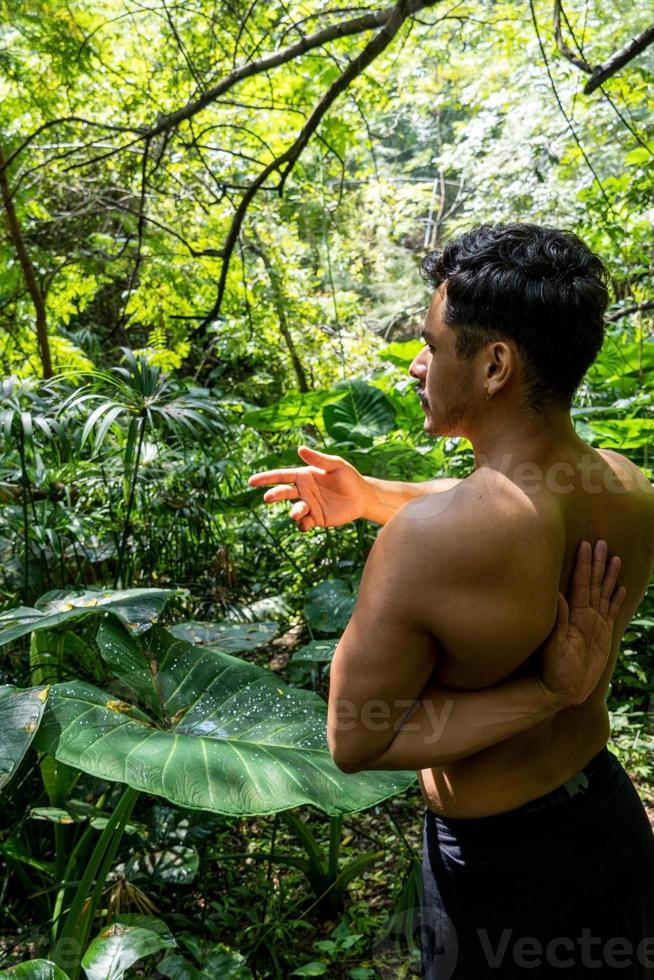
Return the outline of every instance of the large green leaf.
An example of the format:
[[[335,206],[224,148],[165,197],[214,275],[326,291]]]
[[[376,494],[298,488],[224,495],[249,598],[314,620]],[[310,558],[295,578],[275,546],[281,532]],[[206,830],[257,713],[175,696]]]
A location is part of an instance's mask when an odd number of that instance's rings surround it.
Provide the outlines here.
[[[593,419],[588,427],[596,437],[594,441],[597,445],[604,448],[625,449],[643,448],[654,444],[654,419]]]
[[[82,966],[89,980],[121,980],[126,970],[141,958],[176,945],[174,938],[162,921],[151,917],[139,915],[123,915],[98,935],[89,946],[82,960]]]
[[[414,449],[404,441],[390,438],[368,448],[357,447],[353,448],[351,444],[332,444],[329,448],[330,453],[343,456],[363,474],[383,479],[407,480],[412,482],[431,479],[445,474],[447,463],[442,442],[434,444],[422,450]],[[416,430],[418,425],[405,425],[400,413],[396,411],[397,423],[405,428]],[[393,404],[409,402],[409,398],[398,398],[397,403],[392,395]],[[420,408],[421,418],[420,429],[425,416]]]
[[[158,973],[170,980],[214,980],[209,974],[202,970],[197,968],[185,957],[178,953],[174,953],[166,956],[158,966]]]
[[[255,649],[268,643],[279,633],[279,624],[275,622],[263,621],[253,623],[205,622],[189,621],[173,625],[169,631],[178,638],[185,639],[199,646],[213,647],[228,653],[237,653],[242,651]]]
[[[67,593],[57,593],[55,598],[44,597],[45,601],[34,607],[19,607],[0,615],[0,646],[36,630],[53,627],[71,620],[76,620],[111,609],[131,631],[140,632],[148,629],[159,616],[170,598],[181,592],[173,589],[131,589],[127,590],[92,590]]]
[[[115,700],[94,686],[81,682],[53,685],[37,738],[38,748],[90,774],[166,798],[178,805],[236,815],[271,813],[309,803],[332,815],[361,810],[403,790],[413,781],[413,774],[372,772],[349,775],[340,772],[333,763],[326,744],[326,704],[315,693],[288,687],[269,671],[214,650],[201,649],[175,637],[157,625],[148,633],[136,638],[123,631],[123,641],[142,646],[144,667],[139,690],[152,683],[161,699],[162,719],[147,715],[135,705]],[[122,682],[129,688],[137,655],[131,654]],[[101,647],[114,641],[105,628],[97,636]],[[114,651],[115,670],[119,671],[118,654]]]
[[[382,359],[406,370],[415,358],[421,351],[424,345],[421,341],[416,339],[405,341],[391,343],[380,351],[378,356]]]
[[[298,649],[292,656],[291,661],[294,663],[330,663],[332,659],[337,645],[336,641],[324,640],[313,640]]]
[[[41,720],[48,695],[48,688],[43,687],[21,690],[9,685],[0,687],[0,790],[7,784],[15,772],[33,740]]]
[[[651,386],[654,375],[654,340],[650,339],[642,342],[624,342],[613,337],[608,337],[597,361],[593,364],[588,373],[589,380],[596,384],[616,386],[624,379],[635,381],[642,379],[644,387]]]
[[[66,806],[58,807],[35,807],[28,812],[31,819],[41,820],[64,825],[70,825],[88,821],[92,827],[98,830],[103,830],[109,821],[110,816],[87,801],[73,799],[66,802]],[[132,820],[125,824],[125,833],[129,835],[137,833],[143,835],[146,830],[145,825]]]
[[[356,596],[348,583],[340,579],[329,579],[320,583],[307,592],[304,605],[304,613],[312,629],[322,632],[331,633],[341,632],[347,624],[351,616],[356,600]]]
[[[245,413],[242,420],[253,428],[264,431],[283,431],[296,427],[312,424],[320,417],[320,412],[324,405],[342,397],[342,392],[336,388],[304,393],[292,392],[286,395],[279,401],[273,405]]]
[[[356,380],[350,384],[348,394],[336,403],[326,405],[323,409],[323,420],[328,433],[335,440],[353,442],[358,445],[369,445],[373,437],[387,433],[395,427],[395,410],[385,394],[379,389]]]
[[[164,710],[156,676],[157,664],[148,657],[148,650],[143,644],[133,642],[130,636],[117,620],[109,618],[101,623],[96,637],[103,659],[112,672],[124,682],[130,695],[134,696],[158,718],[163,718]]]
[[[393,407],[395,413],[397,426],[404,431],[417,435],[422,432],[424,427],[425,413],[420,401],[412,386],[401,393],[396,390],[389,391],[386,396]],[[405,446],[406,452],[410,451],[417,455],[416,451],[401,441],[398,445]]]
[[[5,977],[10,978],[17,977],[23,980],[68,980],[68,976],[61,968],[51,961],[43,959],[37,959],[0,971],[0,978]]]
[[[244,957],[239,952],[228,948],[221,944],[214,944],[202,958],[202,966],[197,969],[187,958],[175,953],[168,954],[158,966],[158,972],[172,980],[235,980],[252,980],[252,974],[247,965]]]

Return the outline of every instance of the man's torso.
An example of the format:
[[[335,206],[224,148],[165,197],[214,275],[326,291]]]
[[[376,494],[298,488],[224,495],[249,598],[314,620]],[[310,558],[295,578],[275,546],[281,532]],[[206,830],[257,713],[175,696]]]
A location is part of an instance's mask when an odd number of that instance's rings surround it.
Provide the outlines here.
[[[559,712],[550,719],[518,735],[451,764],[421,771],[420,780],[427,806],[447,816],[475,817],[508,811],[557,787],[576,773],[606,744],[610,729],[604,696],[617,658],[621,637],[648,587],[654,555],[654,491],[639,471],[619,454],[588,449],[582,454],[568,453],[566,460],[543,466],[524,491],[506,478],[478,471],[465,481],[467,497],[481,481],[491,480],[502,506],[489,510],[489,519],[496,522],[513,508],[537,525],[537,537],[531,537],[528,553],[510,557],[504,571],[506,589],[516,594],[525,588],[525,603],[514,603],[511,614],[518,629],[517,607],[525,618],[536,614],[527,596],[534,593],[534,580],[523,585],[524,572],[544,557],[560,568],[558,588],[565,594],[579,541],[606,539],[611,554],[618,554],[622,560],[620,583],[626,586],[627,596],[616,623],[612,653],[601,683],[585,704]],[[453,604],[445,643],[441,642],[433,681],[455,689],[474,689],[488,686],[487,657],[474,658],[474,643],[483,651],[497,639],[512,623],[488,623],[495,615],[481,604],[481,611],[459,609]],[[450,506],[452,519],[457,519],[457,490],[431,497],[429,504],[436,512]],[[556,587],[543,576],[543,597],[556,604]],[[534,669],[530,659],[514,673]],[[501,662],[502,650],[498,645],[497,657]],[[513,566],[517,577],[511,578]]]

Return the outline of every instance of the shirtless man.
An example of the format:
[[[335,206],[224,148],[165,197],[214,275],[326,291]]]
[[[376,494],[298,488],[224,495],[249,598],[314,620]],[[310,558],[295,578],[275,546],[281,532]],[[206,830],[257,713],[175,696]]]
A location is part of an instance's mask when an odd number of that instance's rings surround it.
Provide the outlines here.
[[[609,969],[631,979],[654,977],[654,840],[638,797],[624,770],[606,749],[609,721],[605,698],[623,634],[649,584],[654,560],[654,490],[636,466],[616,452],[594,450],[578,437],[569,418],[573,394],[601,346],[607,294],[603,266],[574,235],[530,224],[478,228],[423,260],[423,274],[434,291],[423,331],[425,347],[410,367],[425,413],[425,430],[432,435],[465,436],[473,445],[476,467],[468,477],[407,484],[364,478],[343,459],[301,449],[306,468],[255,475],[253,485],[284,481],[264,496],[267,501],[294,499],[291,514],[302,531],[364,517],[384,525],[366,563],[356,607],[335,653],[330,678],[328,740],[335,763],[345,771],[417,768],[426,804],[424,866],[425,976],[435,980],[534,977],[601,977]],[[597,599],[604,581],[616,617],[609,659],[592,692],[570,689],[553,668],[537,659],[552,628],[566,632],[567,606],[563,600],[578,553],[577,571],[589,565],[590,543],[596,540],[591,589]],[[606,549],[623,560],[620,580],[627,594],[613,592],[618,565],[606,562]]]

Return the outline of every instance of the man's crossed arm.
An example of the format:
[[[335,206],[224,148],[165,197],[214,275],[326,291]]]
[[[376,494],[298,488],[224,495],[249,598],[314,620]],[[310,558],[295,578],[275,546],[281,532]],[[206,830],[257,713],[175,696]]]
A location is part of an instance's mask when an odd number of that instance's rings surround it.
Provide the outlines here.
[[[455,540],[432,519],[429,531],[412,521],[405,508],[380,535],[366,566],[359,601],[335,654],[331,674],[327,737],[335,763],[346,772],[374,769],[420,769],[451,763],[528,729],[566,707],[583,702],[598,683],[609,657],[613,623],[624,598],[624,589],[615,590],[620,564],[616,557],[607,564],[606,542],[580,545],[567,603],[561,596],[556,614],[538,594],[558,595],[553,578],[547,590],[547,568],[535,559],[537,578],[519,583],[510,578],[491,540],[475,538],[473,528],[454,520]],[[478,654],[469,663],[470,686],[481,689],[455,691],[429,681],[439,654],[433,635],[455,636],[465,661],[467,644],[477,643]],[[544,640],[542,672],[508,677]],[[477,541],[473,570],[467,573],[479,585],[475,596],[462,587],[465,559],[455,560]],[[446,560],[429,560],[429,550],[439,538]],[[553,577],[557,555],[549,561]],[[494,583],[487,575],[496,567]]]

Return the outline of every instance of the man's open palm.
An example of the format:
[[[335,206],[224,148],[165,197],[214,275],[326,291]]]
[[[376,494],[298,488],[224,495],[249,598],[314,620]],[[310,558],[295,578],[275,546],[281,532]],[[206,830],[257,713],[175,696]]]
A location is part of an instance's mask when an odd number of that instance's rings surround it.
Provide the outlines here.
[[[289,515],[303,532],[315,527],[333,527],[348,523],[362,516],[364,512],[367,486],[363,478],[356,468],[340,457],[323,453],[305,446],[300,446],[297,453],[308,466],[273,470],[250,475],[248,482],[252,487],[273,486],[264,495],[263,499],[267,503],[289,500],[294,502]]]
[[[627,591],[622,587],[615,589],[621,565],[618,556],[613,556],[607,564],[608,550],[606,542],[599,539],[593,549],[588,541],[580,542],[567,601],[560,593],[557,621],[553,630],[543,646],[543,656],[540,679],[548,694],[561,702],[562,706],[581,704],[597,686],[610,656],[614,623]]]

